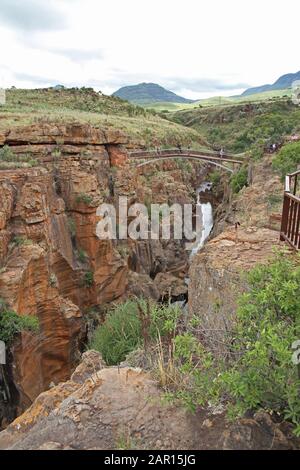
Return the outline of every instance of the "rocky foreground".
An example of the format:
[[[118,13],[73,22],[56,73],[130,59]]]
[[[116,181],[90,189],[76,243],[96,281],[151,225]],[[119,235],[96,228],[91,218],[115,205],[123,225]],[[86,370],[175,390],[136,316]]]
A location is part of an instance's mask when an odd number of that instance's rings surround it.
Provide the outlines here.
[[[164,402],[162,392],[151,376],[140,369],[125,367],[105,367],[100,355],[94,351],[89,351],[83,355],[83,359],[69,380],[54,387],[40,395],[26,412],[18,418],[4,431],[0,433],[0,449],[29,450],[33,449],[48,450],[104,449],[108,450],[119,449],[201,449],[295,449],[300,446],[292,436],[288,424],[276,424],[267,413],[258,413],[254,418],[242,419],[231,426],[227,423],[222,412],[215,410],[210,412],[199,410],[194,416],[177,405],[168,405]]]

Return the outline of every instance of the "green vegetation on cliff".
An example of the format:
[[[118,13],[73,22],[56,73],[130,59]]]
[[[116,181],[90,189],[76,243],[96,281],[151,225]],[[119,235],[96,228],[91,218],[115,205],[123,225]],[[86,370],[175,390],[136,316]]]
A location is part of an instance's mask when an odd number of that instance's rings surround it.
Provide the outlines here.
[[[33,159],[30,155],[15,155],[9,146],[5,146],[0,149],[0,170],[10,169],[17,168],[22,168],[33,167],[38,164],[37,160]]]
[[[284,252],[280,252],[268,264],[256,266],[247,276],[248,290],[239,297],[235,326],[232,331],[228,331],[217,352],[205,344],[205,332],[201,328],[201,318],[194,316],[183,327],[182,313],[177,307],[149,304],[144,301],[128,301],[115,307],[108,316],[104,324],[97,329],[90,346],[102,353],[103,357],[109,365],[121,363],[129,353],[144,346],[147,358],[151,357],[152,366],[166,392],[166,398],[170,400],[177,399],[193,410],[200,406],[222,406],[227,410],[228,418],[232,420],[249,412],[253,413],[259,409],[270,411],[294,423],[296,435],[300,435],[300,370],[297,366],[297,352],[292,348],[300,338],[300,268],[299,259],[291,258]]]
[[[276,142],[281,142],[284,137],[300,130],[300,108],[294,104],[291,100],[280,100],[273,102],[267,102],[243,104],[232,106],[219,106],[208,108],[198,108],[190,110],[185,110],[167,114],[168,119],[194,129],[203,135],[204,139],[214,146],[219,148],[224,147],[227,151],[240,152],[244,152],[258,147],[262,148],[266,145]]]
[[[10,344],[15,336],[23,331],[29,331],[34,332],[38,331],[39,325],[38,318],[31,316],[20,316],[15,312],[8,308],[5,302],[0,298],[0,340],[5,342],[8,346]]]
[[[300,435],[300,370],[297,364],[297,352],[292,348],[300,338],[300,270],[299,259],[290,259],[286,253],[279,253],[273,261],[265,265],[256,266],[247,276],[249,288],[247,292],[240,296],[236,324],[233,330],[227,333],[227,339],[222,345],[223,352],[217,356],[201,342],[201,319],[197,319],[196,325],[191,322],[186,333],[175,338],[175,359],[180,372],[185,379],[181,378],[180,383],[185,385],[175,392],[175,396],[183,400],[192,408],[210,403],[216,406],[222,403],[227,408],[228,416],[232,419],[260,409],[265,409],[291,421],[295,425],[295,434]],[[300,351],[298,345],[298,362],[300,359]]]
[[[178,308],[170,306],[160,306],[154,303],[149,303],[141,299],[137,301],[130,300],[115,307],[106,318],[105,322],[95,331],[93,338],[90,344],[90,348],[99,351],[108,365],[115,365],[125,360],[126,356],[143,345],[147,347],[152,342],[156,342],[159,337],[169,335],[173,336],[181,312]]]
[[[296,172],[297,168],[300,163],[300,142],[294,142],[296,143],[291,143],[284,146],[275,157],[272,163],[274,168],[280,172],[283,178],[289,173]]]
[[[132,104],[116,97],[106,96],[88,88],[58,89],[50,88],[48,89],[33,89],[29,90],[13,89],[7,90],[7,98],[6,105],[0,107],[0,133],[13,127],[32,124],[40,122],[59,122],[66,123],[73,122],[88,123],[94,126],[106,129],[114,128],[122,131],[129,136],[131,143],[141,146],[152,147],[159,146],[176,146],[179,142],[183,145],[196,145],[204,143],[197,131],[182,126],[161,118],[157,113]]]

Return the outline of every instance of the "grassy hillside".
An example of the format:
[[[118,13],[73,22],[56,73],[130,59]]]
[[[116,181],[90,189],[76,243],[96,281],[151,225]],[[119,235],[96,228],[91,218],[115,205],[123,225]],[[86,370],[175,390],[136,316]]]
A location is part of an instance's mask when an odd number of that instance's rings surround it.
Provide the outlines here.
[[[267,91],[260,93],[256,93],[252,95],[244,96],[215,96],[194,102],[195,103],[170,103],[164,102],[148,104],[143,106],[147,109],[152,109],[158,112],[162,112],[166,111],[169,112],[178,111],[186,109],[196,109],[200,107],[217,106],[231,106],[235,104],[252,103],[258,103],[262,101],[277,101],[278,99],[291,97],[293,91],[289,88],[284,90],[277,90]]]
[[[0,132],[15,126],[32,124],[40,120],[70,122],[76,121],[106,128],[116,128],[127,134],[134,145],[150,147],[155,145],[166,146],[173,146],[179,143],[183,145],[204,145],[197,131],[179,125],[161,118],[156,113],[123,101],[116,97],[105,96],[92,90],[93,89],[64,89],[60,90],[50,89],[42,89],[28,90],[12,89],[7,91],[7,101],[5,106],[0,106]]]
[[[258,150],[269,143],[280,142],[285,135],[300,131],[300,107],[293,104],[291,100],[286,99],[267,101],[257,103],[250,103],[200,108],[185,110],[167,114],[168,118],[199,131],[210,144],[217,147],[225,147],[228,151],[239,152],[243,152],[251,149]]]

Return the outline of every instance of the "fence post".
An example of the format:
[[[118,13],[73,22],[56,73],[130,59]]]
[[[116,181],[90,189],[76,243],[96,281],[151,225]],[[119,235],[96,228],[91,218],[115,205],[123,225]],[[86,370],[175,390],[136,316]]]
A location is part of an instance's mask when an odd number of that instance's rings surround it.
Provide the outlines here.
[[[288,222],[290,206],[290,199],[286,193],[284,193],[283,211],[282,214],[281,230],[280,239],[282,241],[286,240],[285,239],[282,234],[286,235],[287,233]]]

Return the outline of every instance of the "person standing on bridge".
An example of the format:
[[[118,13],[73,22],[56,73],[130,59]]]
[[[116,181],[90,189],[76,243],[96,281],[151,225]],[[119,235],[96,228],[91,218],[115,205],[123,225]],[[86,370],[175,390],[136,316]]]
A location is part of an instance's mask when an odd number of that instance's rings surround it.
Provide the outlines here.
[[[178,143],[177,146],[178,150],[179,148],[180,153],[182,153],[182,148],[180,143]]]
[[[223,146],[220,150],[220,158],[223,158],[224,154],[224,151]]]

